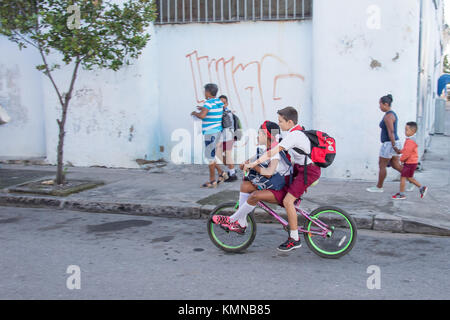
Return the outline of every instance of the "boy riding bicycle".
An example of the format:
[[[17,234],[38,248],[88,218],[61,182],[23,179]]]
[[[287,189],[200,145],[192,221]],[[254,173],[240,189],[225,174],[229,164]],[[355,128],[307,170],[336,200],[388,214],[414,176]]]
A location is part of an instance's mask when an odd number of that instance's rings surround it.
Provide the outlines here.
[[[309,186],[319,179],[321,174],[321,169],[313,163],[311,159],[306,155],[311,153],[311,143],[307,136],[302,132],[302,127],[298,124],[298,114],[295,108],[288,107],[278,111],[278,122],[281,130],[288,132],[281,142],[276,146],[269,150],[256,161],[244,165],[244,171],[251,169],[266,161],[282,151],[286,152],[292,149],[299,149],[306,154],[301,154],[295,151],[292,152],[292,159],[294,164],[294,177],[292,183],[283,187],[281,190],[268,190],[273,196],[268,198],[275,198],[278,204],[285,207],[287,214],[290,231],[288,240],[279,246],[277,250],[284,251],[289,251],[301,247],[301,243],[298,232],[298,226],[297,215],[294,203],[299,199]],[[307,170],[307,174],[305,178],[305,170]],[[269,201],[265,199],[262,201]]]
[[[289,160],[285,154],[278,152],[271,157],[261,162],[246,176],[241,184],[239,202],[239,208],[231,217],[218,215],[213,217],[213,222],[220,225],[224,228],[239,233],[244,233],[247,227],[247,215],[252,212],[259,200],[277,204],[278,202],[274,195],[273,191],[279,190],[283,188],[285,184],[289,183],[289,175],[291,171],[291,165]],[[258,145],[265,146],[264,150],[271,150],[278,145],[280,131],[280,127],[275,123],[266,120],[260,127],[258,134]],[[258,152],[258,154],[244,163],[248,164],[256,160],[264,152]],[[244,164],[239,165],[242,171]]]

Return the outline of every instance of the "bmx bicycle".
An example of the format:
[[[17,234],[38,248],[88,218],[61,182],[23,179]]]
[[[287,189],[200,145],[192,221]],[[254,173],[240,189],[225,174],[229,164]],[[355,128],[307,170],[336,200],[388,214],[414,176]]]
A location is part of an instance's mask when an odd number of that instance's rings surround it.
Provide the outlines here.
[[[323,206],[316,209],[310,213],[298,207],[302,198],[299,198],[295,204],[297,214],[305,218],[304,226],[298,228],[299,232],[303,234],[306,243],[313,252],[323,258],[336,259],[343,256],[351,251],[356,241],[357,235],[357,227],[352,217],[342,209],[332,206]],[[256,236],[257,226],[254,215],[254,209],[247,217],[247,227],[245,233],[241,234],[231,231],[226,228],[214,223],[212,219],[213,215],[232,215],[239,207],[239,202],[228,202],[219,205],[212,211],[207,222],[207,228],[208,234],[212,242],[219,248],[227,252],[237,253],[246,250],[253,242]],[[263,202],[259,201],[257,206],[276,219],[283,226],[285,231],[289,232],[288,222],[281,217]]]

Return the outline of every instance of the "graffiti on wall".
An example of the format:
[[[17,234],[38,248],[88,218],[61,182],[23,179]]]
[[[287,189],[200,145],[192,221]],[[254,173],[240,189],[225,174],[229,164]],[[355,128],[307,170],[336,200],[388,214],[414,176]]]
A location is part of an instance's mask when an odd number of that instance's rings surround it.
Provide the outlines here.
[[[203,56],[196,50],[186,54],[192,75],[193,86],[196,103],[200,104],[204,102],[203,85],[209,82],[217,83],[221,94],[227,95],[231,108],[238,112],[247,127],[254,120],[267,119],[268,111],[289,105],[299,106],[304,90],[305,76],[298,72],[294,72],[286,61],[274,54],[265,54],[258,60],[241,63],[233,56],[228,58]]]

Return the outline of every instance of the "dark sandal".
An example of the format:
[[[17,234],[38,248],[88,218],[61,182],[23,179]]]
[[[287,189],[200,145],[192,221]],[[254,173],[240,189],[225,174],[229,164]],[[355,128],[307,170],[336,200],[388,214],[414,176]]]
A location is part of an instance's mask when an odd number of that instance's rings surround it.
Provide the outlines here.
[[[217,181],[217,184],[219,184],[223,182],[229,178],[229,177],[228,173],[224,171],[220,176],[219,174],[219,177]]]
[[[216,180],[214,180],[203,184],[202,187],[205,188],[213,188],[217,187],[217,183],[218,184]]]

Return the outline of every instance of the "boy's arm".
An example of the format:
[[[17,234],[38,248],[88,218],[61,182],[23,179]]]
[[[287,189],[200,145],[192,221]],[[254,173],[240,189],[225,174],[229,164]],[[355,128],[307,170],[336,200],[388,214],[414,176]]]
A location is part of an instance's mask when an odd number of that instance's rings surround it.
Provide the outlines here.
[[[195,116],[200,119],[204,119],[207,115],[209,111],[209,109],[205,107],[202,107],[200,113],[195,112],[195,111],[190,114],[194,116]]]
[[[243,170],[244,170],[244,166],[250,163],[251,162],[255,161],[257,158],[257,157],[255,154],[254,156],[247,160],[243,163],[239,165],[240,169]]]
[[[401,162],[405,162],[411,155],[413,151],[414,147],[414,143],[411,142],[413,141],[407,140],[406,141],[402,150],[401,151],[402,155],[400,159]]]
[[[274,174],[279,162],[279,160],[272,160],[268,168],[266,168],[259,166],[254,167],[254,170],[258,172],[260,174],[268,178],[272,177],[273,175]]]
[[[271,159],[274,156],[283,150],[283,148],[278,145],[273,148],[265,153],[258,159],[257,160],[246,165],[245,168],[251,169],[257,166],[262,163],[266,162],[266,161]]]

